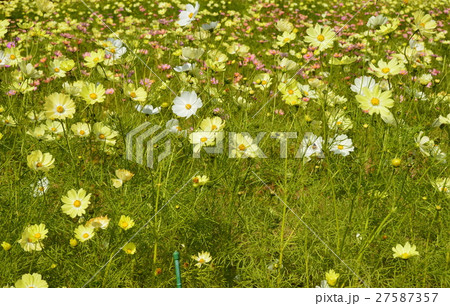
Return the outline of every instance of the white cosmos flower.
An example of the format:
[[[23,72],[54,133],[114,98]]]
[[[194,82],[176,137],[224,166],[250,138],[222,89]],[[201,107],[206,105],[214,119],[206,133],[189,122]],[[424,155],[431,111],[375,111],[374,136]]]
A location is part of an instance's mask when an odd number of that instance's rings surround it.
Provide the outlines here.
[[[367,24],[368,27],[372,29],[373,29],[387,23],[388,22],[388,18],[387,18],[382,15],[377,15],[379,16],[371,16],[368,21]]]
[[[9,65],[9,58],[6,53],[0,50],[0,67],[4,67],[5,65]]]
[[[38,180],[36,184],[31,184],[31,186],[34,190],[33,191],[33,197],[43,196],[42,195],[47,191],[49,184],[49,179],[48,181],[47,177],[43,177],[42,179]]]
[[[172,107],[172,111],[178,116],[188,118],[193,115],[195,115],[197,110],[202,107],[202,101],[193,90],[192,92],[183,91],[180,96],[177,96],[174,100],[174,104]]]
[[[127,50],[126,47],[123,46],[123,42],[119,39],[109,38],[107,39],[108,43],[108,47],[105,48],[105,53],[111,55],[111,56],[114,60],[117,59],[118,59],[125,54]]]
[[[362,88],[366,87],[367,88],[371,91],[374,89],[375,85],[377,85],[376,81],[371,77],[366,76],[362,76],[362,77],[357,78],[354,80],[354,84],[353,85],[352,84],[350,89],[354,92],[361,95],[364,95]]]
[[[185,65],[179,66],[174,67],[174,69],[176,72],[180,72],[189,71],[195,68],[195,62],[194,64],[188,63],[183,64]]]
[[[200,6],[197,1],[194,8],[194,6],[193,5],[189,4],[186,5],[186,10],[180,12],[178,24],[181,26],[185,26],[190,24],[194,19],[198,12],[200,7]]]
[[[218,22],[216,21],[214,22],[212,22],[208,24],[203,24],[202,27],[203,30],[207,31],[211,30],[211,31],[215,29],[217,26]]]
[[[344,156],[349,155],[351,151],[352,152],[354,151],[354,147],[352,141],[347,135],[343,134],[335,136],[333,139],[329,139],[330,147],[330,151],[334,153],[334,154],[338,154]]]
[[[299,149],[296,155],[296,158],[305,158],[306,161],[309,161],[311,158],[311,156],[315,156],[319,158],[324,158],[324,155],[322,150],[322,146],[323,140],[321,136],[317,136],[311,132],[306,132],[303,139]]]
[[[160,112],[161,108],[162,107],[157,107],[155,108],[151,105],[147,105],[143,106],[138,104],[134,107],[140,112],[149,115],[157,114]]]

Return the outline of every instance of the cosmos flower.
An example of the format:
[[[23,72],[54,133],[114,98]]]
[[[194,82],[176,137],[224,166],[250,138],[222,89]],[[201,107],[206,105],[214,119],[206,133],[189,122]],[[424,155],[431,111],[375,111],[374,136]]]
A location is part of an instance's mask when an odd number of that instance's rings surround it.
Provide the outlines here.
[[[212,117],[208,117],[202,120],[202,122],[200,124],[200,128],[202,131],[209,132],[215,132],[220,131],[224,128],[225,124],[225,123],[220,117],[216,116]]]
[[[209,181],[209,177],[205,176],[207,175],[203,175],[201,176],[196,176],[192,179],[193,185],[193,187],[196,187],[206,185]]]
[[[172,110],[174,114],[180,117],[188,118],[196,114],[197,110],[203,106],[202,101],[193,90],[192,92],[183,91],[180,96],[177,96],[174,100],[174,105],[172,106]]]
[[[305,37],[305,42],[309,43],[313,47],[317,47],[319,51],[323,51],[333,46],[336,34],[329,26],[323,26],[316,24],[315,26],[307,29],[306,32],[309,36]]]
[[[113,186],[116,188],[120,188],[124,182],[131,180],[133,178],[134,174],[129,171],[125,169],[117,169],[115,172],[115,173],[117,177],[112,179]]]
[[[123,215],[121,215],[120,219],[118,224],[122,229],[127,230],[133,227],[135,224],[134,220],[127,216]]]
[[[304,136],[299,149],[296,155],[296,158],[303,158],[305,162],[311,160],[311,157],[324,158],[324,155],[322,149],[323,139],[321,136],[317,136],[311,132],[306,132]]]
[[[56,119],[63,120],[67,118],[72,118],[76,110],[75,108],[75,104],[71,98],[65,94],[59,93],[54,93],[49,96],[45,98],[46,102],[44,106],[45,110],[45,114],[48,119],[54,120]]]
[[[411,246],[409,242],[406,242],[404,246],[397,244],[396,247],[393,247],[392,250],[394,252],[393,257],[395,258],[408,259],[413,256],[418,256],[419,254],[420,253],[416,251],[416,246],[414,245]]]
[[[88,105],[90,105],[103,102],[105,99],[105,90],[102,84],[97,84],[86,82],[83,86],[81,90],[80,95],[85,101]]]
[[[195,8],[192,4],[188,4],[186,5],[186,9],[180,12],[178,24],[181,26],[185,26],[190,24],[195,18],[199,10],[200,6],[197,1],[195,4]]]
[[[347,135],[343,134],[342,134],[329,139],[330,147],[330,151],[338,155],[347,156],[352,152],[354,151],[354,147],[352,141]]]
[[[44,280],[43,280],[41,275],[37,273],[32,273],[34,274],[24,274],[20,280],[16,281],[15,286],[17,288],[48,288],[48,283]]]
[[[354,84],[351,85],[350,89],[354,92],[358,94],[363,95],[364,93],[362,89],[364,88],[368,88],[371,92],[374,88],[376,84],[377,85],[376,81],[371,77],[365,76],[361,76],[363,77],[359,77],[354,80]]]
[[[39,150],[36,150],[32,152],[27,156],[27,164],[29,168],[35,171],[42,171],[46,172],[53,168],[54,168],[54,161],[55,161],[53,157],[50,153],[43,153]]]
[[[96,122],[93,126],[93,133],[95,134],[96,138],[97,141],[102,142],[109,146],[114,146],[116,142],[115,138],[119,135],[118,133],[102,123],[103,122]]]
[[[75,230],[75,238],[79,240],[80,242],[84,242],[94,237],[95,235],[94,228],[92,227],[87,227],[83,225],[79,225]]]
[[[380,89],[378,84],[371,91],[367,88],[363,88],[363,95],[357,95],[356,99],[360,104],[361,109],[367,112],[371,115],[375,113],[375,114],[379,114],[383,116],[388,116],[389,112],[390,114],[389,108],[392,108],[394,105],[394,100],[390,99],[392,94],[391,91],[387,91],[383,92]]]
[[[212,260],[212,258],[209,252],[205,252],[201,251],[203,252],[199,252],[197,256],[192,256],[192,260],[193,259],[198,262],[194,265],[196,266],[199,268],[200,268],[208,263]]]
[[[392,58],[387,64],[384,60],[380,59],[378,62],[378,67],[375,67],[371,62],[369,65],[372,70],[370,73],[374,73],[377,77],[386,79],[390,76],[398,75],[401,71],[405,69],[404,65],[395,58]]]
[[[161,107],[154,107],[151,105],[145,105],[143,106],[139,104],[135,106],[135,107],[137,111],[145,114],[148,115],[158,114],[161,110]]]
[[[136,253],[136,245],[134,243],[130,242],[131,243],[128,243],[122,248],[125,253],[127,254],[132,255]]]
[[[366,25],[370,28],[373,29],[387,23],[388,22],[388,18],[384,17],[381,13],[381,15],[375,16],[371,16],[368,21]]]
[[[418,31],[423,35],[427,37],[431,37],[432,36],[437,25],[437,24],[432,18],[429,14],[426,14],[422,11],[418,11],[413,14],[414,18],[414,22],[413,29],[414,31]]]
[[[230,149],[230,158],[255,158],[259,156],[259,147],[254,142],[254,141],[250,136],[241,134],[242,133],[237,133],[231,138]]]
[[[77,191],[73,189],[69,190],[66,196],[62,196],[61,200],[64,204],[61,208],[63,212],[73,218],[81,216],[86,212],[86,210],[90,203],[91,194],[86,194],[85,190],[81,188]]]
[[[92,218],[86,222],[85,226],[87,227],[91,227],[95,229],[105,229],[108,227],[110,220],[107,216],[100,216],[102,217],[98,217]]]
[[[340,274],[335,272],[335,271],[331,269],[327,272],[326,273],[326,280],[329,286],[335,286],[338,278],[339,278]]]
[[[89,136],[90,132],[91,129],[89,123],[79,122],[74,124],[71,127],[71,129],[75,136],[82,137],[82,138],[87,137]]]

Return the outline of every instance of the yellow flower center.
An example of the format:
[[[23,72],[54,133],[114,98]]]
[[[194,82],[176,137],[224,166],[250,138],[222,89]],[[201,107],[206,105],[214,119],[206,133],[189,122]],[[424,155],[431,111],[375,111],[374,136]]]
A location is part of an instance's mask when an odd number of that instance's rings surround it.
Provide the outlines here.
[[[319,34],[317,37],[317,41],[318,39],[321,43],[322,42],[326,39],[325,38],[322,34]]]
[[[88,96],[93,100],[97,99],[97,94],[96,93],[92,93]]]
[[[105,139],[106,136],[103,134],[99,134],[98,138],[99,137],[101,139]]]
[[[217,126],[216,125],[212,125],[211,128],[213,130],[217,129]]]
[[[64,107],[62,106],[58,106],[56,109],[58,113],[63,113],[64,111]]]
[[[284,41],[285,43],[290,41],[290,38],[286,37],[285,39],[284,37]]]
[[[336,147],[340,150],[343,150],[344,146],[340,145],[339,145]]]
[[[423,22],[419,24],[421,27],[425,27],[425,22],[424,24]]]
[[[115,48],[114,48],[110,49],[111,54],[112,53],[115,53],[116,52]]]
[[[60,70],[60,69],[56,67],[57,68],[54,68],[55,73],[56,72],[59,72]]]
[[[127,254],[131,254],[132,253],[132,249],[127,249],[126,252]]]
[[[81,206],[81,202],[79,200],[75,200],[73,204],[73,206],[77,207],[77,208]]]
[[[50,129],[54,132],[57,130],[55,129],[57,128],[53,127]]]
[[[199,182],[199,178],[195,177],[194,179],[193,177],[193,183],[198,183]]]
[[[403,253],[401,256],[402,259],[408,259],[410,257],[409,253]]]
[[[192,106],[189,104],[187,104],[186,103],[185,108],[189,110],[189,108],[190,110]]]
[[[193,12],[189,13],[188,17],[191,18],[192,18],[194,14],[192,13]]]
[[[16,56],[12,54],[11,56],[10,54],[10,59],[13,60],[17,59],[16,58]]]
[[[89,234],[87,233],[85,233],[81,236],[86,239],[87,238],[89,237]]]
[[[38,168],[43,166],[41,162],[39,162],[36,164],[36,168],[37,166]]]
[[[30,238],[27,239],[28,243],[32,243],[34,241]]]
[[[134,92],[131,92],[130,95],[132,98],[136,98],[137,96],[138,95]]]
[[[41,186],[37,189],[40,191],[44,191],[45,189],[45,188]]]
[[[379,99],[374,97],[374,98],[371,99],[371,104],[375,106],[379,105],[380,102]]]
[[[41,234],[39,233],[37,233],[33,236],[37,239],[41,238]]]
[[[244,151],[246,148],[247,147],[243,144],[241,144],[238,146],[239,150]]]
[[[202,142],[206,142],[207,141],[207,137],[203,137],[199,140]]]
[[[0,63],[2,63],[2,60],[0,58]]]
[[[80,135],[84,135],[85,133],[85,131],[84,130],[80,130],[79,133]]]
[[[97,57],[93,59],[94,62],[98,62],[99,60],[99,58]]]
[[[382,69],[382,72],[386,74],[389,72],[390,72],[390,68],[386,67]]]
[[[203,258],[201,258],[197,261],[199,261],[199,263],[203,264],[205,261]]]
[[[122,222],[122,228],[127,228],[128,227],[128,223],[126,222]]]
[[[261,82],[262,85],[266,85],[267,83],[268,82],[264,80],[262,81]]]
[[[343,122],[339,121],[335,123],[338,125],[341,125],[342,123]]]
[[[288,93],[291,95],[295,92],[291,89],[287,91],[289,92]]]
[[[178,126],[175,128],[179,131],[181,131],[182,130],[180,126]]]

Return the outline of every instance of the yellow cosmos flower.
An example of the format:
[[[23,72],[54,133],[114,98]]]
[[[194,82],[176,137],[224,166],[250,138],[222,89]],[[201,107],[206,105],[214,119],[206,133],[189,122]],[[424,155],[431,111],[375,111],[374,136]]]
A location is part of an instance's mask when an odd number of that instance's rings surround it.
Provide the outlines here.
[[[76,110],[75,108],[75,104],[71,98],[67,95],[60,93],[54,93],[44,99],[46,102],[44,106],[45,110],[45,114],[47,118],[53,120],[58,119],[62,120],[68,118],[72,118]]]
[[[116,142],[115,138],[118,136],[118,132],[114,131],[107,126],[105,125],[101,122],[96,122],[93,127],[93,131],[96,137],[96,140],[101,142],[105,142],[105,144],[110,146],[114,146]]]
[[[319,51],[323,51],[333,46],[336,34],[328,25],[324,27],[318,24],[313,27],[308,28],[306,32],[309,36],[305,37],[305,41],[311,45],[309,46],[317,47]]]
[[[427,37],[431,37],[432,36],[437,25],[437,24],[432,18],[429,14],[426,14],[422,11],[418,11],[413,14],[414,18],[414,22],[413,29],[414,31],[418,31],[423,35]]]
[[[371,62],[369,65],[373,72],[371,71],[369,72],[374,74],[378,77],[387,79],[389,76],[393,76],[399,74],[401,70],[404,70],[405,68],[402,62],[399,62],[396,58],[392,58],[387,64],[385,61],[381,60],[378,61],[378,67],[375,67]]]
[[[127,230],[131,228],[135,225],[135,223],[130,217],[123,215],[120,218],[118,225],[122,228],[122,229]]]
[[[125,94],[134,101],[141,102],[142,102],[146,101],[147,97],[147,93],[144,88],[140,87],[136,88],[133,84],[128,84],[128,85],[125,89]]]
[[[135,254],[136,252],[136,245],[134,243],[130,242],[131,243],[127,243],[123,248],[123,251],[128,254],[131,255]]]
[[[220,117],[216,116],[212,117],[208,117],[202,120],[202,122],[200,124],[200,128],[202,131],[209,132],[214,132],[221,131],[225,125],[225,123]]]
[[[407,259],[413,256],[418,256],[419,254],[420,253],[416,251],[416,246],[414,245],[411,246],[409,242],[406,242],[404,246],[397,244],[396,247],[393,247],[392,250],[394,252],[393,257],[396,258]]]
[[[91,105],[97,103],[102,103],[105,99],[105,92],[106,92],[102,84],[98,84],[98,85],[91,83],[85,83],[81,90],[80,96],[84,99],[87,104]]]
[[[327,283],[331,286],[335,286],[338,278],[339,278],[340,274],[335,272],[335,271],[331,269],[327,272],[326,273],[326,279]]]
[[[80,122],[73,124],[71,127],[71,129],[75,136],[81,137],[85,137],[89,136],[90,132],[90,128],[91,129],[89,124],[81,122]]]
[[[200,254],[200,251],[197,256],[192,256],[192,259],[196,260],[198,262],[194,265],[197,266],[199,268],[208,263],[212,260],[212,258],[209,252],[203,252],[203,250]]]
[[[367,88],[363,88],[363,95],[357,95],[356,99],[360,104],[361,109],[367,112],[371,115],[375,113],[385,117],[389,116],[390,113],[389,108],[392,108],[394,106],[394,102],[391,98],[392,93],[389,91],[382,92],[377,84],[372,91]]]
[[[105,59],[105,51],[102,49],[101,49],[96,52],[91,52],[90,55],[84,58],[86,67],[93,68],[98,64],[104,61]]]
[[[9,251],[11,248],[12,247],[11,244],[10,244],[7,242],[3,241],[1,244],[2,248],[6,251]]]
[[[119,169],[115,171],[117,178],[113,178],[112,181],[114,187],[117,188],[121,187],[124,182],[131,180],[134,175],[134,174],[129,171],[125,169]]]
[[[90,227],[87,227],[83,225],[79,225],[75,230],[75,238],[79,240],[80,242],[84,242],[90,239],[95,235],[94,228]]]
[[[27,157],[27,164],[29,168],[35,171],[42,171],[46,172],[50,170],[52,168],[54,168],[54,161],[55,161],[53,157],[50,153],[44,153],[44,154],[39,150],[38,150],[31,152]]]
[[[41,275],[37,273],[32,273],[34,274],[26,274],[22,276],[22,278],[15,283],[15,287],[18,288],[48,288],[48,283],[44,280],[43,280]]]
[[[63,212],[68,215],[72,218],[79,216],[81,216],[86,212],[86,208],[89,207],[91,194],[86,194],[85,190],[81,188],[77,192],[73,189],[69,190],[66,196],[62,196],[61,200],[64,204],[61,208]]]

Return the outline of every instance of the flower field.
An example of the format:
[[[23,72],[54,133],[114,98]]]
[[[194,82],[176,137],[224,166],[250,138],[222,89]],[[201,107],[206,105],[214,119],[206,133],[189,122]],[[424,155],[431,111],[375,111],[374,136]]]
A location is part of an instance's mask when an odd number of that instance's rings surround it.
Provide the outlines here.
[[[258,1],[190,1],[13,0],[0,2],[0,287],[176,287],[180,281],[183,287],[335,287],[450,287],[450,172],[448,164],[450,149],[450,34],[450,4],[446,0]],[[179,262],[180,278],[175,272]]]

